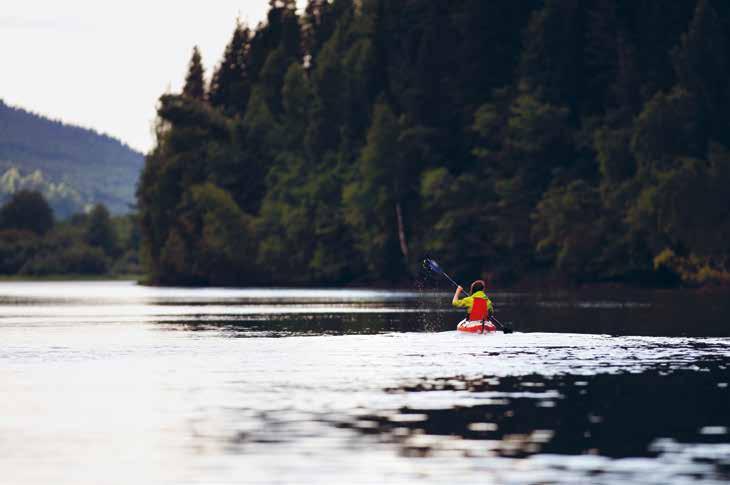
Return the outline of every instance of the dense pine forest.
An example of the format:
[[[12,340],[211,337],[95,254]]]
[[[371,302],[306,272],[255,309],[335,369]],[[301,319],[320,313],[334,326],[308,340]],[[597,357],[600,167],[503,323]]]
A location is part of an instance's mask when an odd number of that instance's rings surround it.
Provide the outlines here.
[[[361,0],[311,0],[301,13],[293,0],[271,0],[267,21],[253,28],[237,22],[223,58],[212,73],[205,73],[198,49],[194,49],[182,94],[165,94],[159,100],[155,147],[148,155],[138,190],[143,260],[150,282],[161,284],[397,284],[412,280],[423,254],[431,254],[462,279],[486,276],[498,285],[576,284],[701,285],[730,283],[730,3],[718,0]]]

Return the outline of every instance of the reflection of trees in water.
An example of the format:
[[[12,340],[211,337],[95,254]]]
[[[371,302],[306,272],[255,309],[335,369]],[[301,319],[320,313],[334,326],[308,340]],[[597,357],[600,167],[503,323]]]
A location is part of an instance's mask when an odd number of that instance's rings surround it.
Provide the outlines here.
[[[333,335],[377,334],[387,332],[424,332],[423,313],[419,312],[408,313],[370,313],[348,314],[285,315],[219,316],[212,315],[175,317],[174,322],[160,318],[157,323],[173,331],[197,331],[220,330],[230,332],[231,336],[249,337],[274,336],[282,337],[310,335],[314,336]],[[448,329],[452,329],[452,322],[442,313],[440,319],[441,328],[435,327],[428,331],[448,330],[443,325],[448,325]],[[438,317],[427,317],[434,320]]]
[[[405,455],[412,456],[438,455],[460,450],[467,455],[493,455],[518,458],[538,454],[576,455],[593,454],[612,458],[635,457],[654,457],[660,454],[656,440],[671,439],[681,444],[714,443],[730,443],[730,388],[730,367],[726,358],[718,356],[717,360],[698,362],[698,370],[674,369],[668,364],[637,374],[628,373],[585,376],[563,375],[550,377],[535,374],[521,377],[497,377],[466,378],[462,376],[434,379],[424,379],[385,391],[390,393],[453,392],[455,405],[441,409],[402,408],[396,411],[369,414],[340,425],[369,434],[380,435],[382,440],[397,443]],[[484,404],[458,405],[465,393]],[[722,468],[721,460],[710,456],[706,459]],[[465,440],[462,445],[454,442],[454,438]]]
[[[701,294],[676,290],[661,292],[623,291],[619,293],[601,290],[548,293],[490,292],[500,321],[511,322],[518,332],[577,333],[584,334],[668,336],[722,336],[727,334],[726,315],[730,313],[730,301],[722,294]],[[255,331],[349,334],[373,334],[383,332],[440,332],[454,330],[462,315],[449,304],[450,295],[438,293],[444,290],[443,282],[425,273],[414,280],[415,293],[386,293],[391,297],[363,298],[355,294],[350,301],[335,301],[311,299],[287,300],[285,295],[265,301],[221,302],[233,309],[252,305],[254,312],[247,314],[203,315],[180,315],[175,321],[196,328],[225,327],[238,332]],[[283,304],[274,310],[269,307],[274,303]],[[288,307],[289,302],[296,307],[296,311]],[[262,305],[260,312],[256,311],[256,305]],[[160,323],[171,322],[161,318]],[[662,350],[660,343],[656,350]]]

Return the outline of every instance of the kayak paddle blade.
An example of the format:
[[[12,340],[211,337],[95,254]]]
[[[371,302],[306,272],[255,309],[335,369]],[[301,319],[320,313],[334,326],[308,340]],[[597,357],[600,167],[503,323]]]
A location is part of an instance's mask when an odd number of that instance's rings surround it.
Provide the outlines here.
[[[433,260],[429,258],[425,258],[424,261],[424,265],[432,271],[437,272],[435,273],[443,274],[443,271],[438,264]]]

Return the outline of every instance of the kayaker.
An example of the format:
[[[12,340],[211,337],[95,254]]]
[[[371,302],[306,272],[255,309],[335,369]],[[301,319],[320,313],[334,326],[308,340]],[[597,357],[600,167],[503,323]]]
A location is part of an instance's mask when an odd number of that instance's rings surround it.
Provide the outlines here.
[[[486,284],[484,280],[476,280],[471,284],[470,291],[471,295],[459,300],[459,295],[463,290],[462,286],[458,286],[452,300],[452,305],[456,307],[467,308],[469,313],[468,319],[471,321],[480,321],[487,320],[493,311],[493,306],[491,301],[484,292],[486,288]]]

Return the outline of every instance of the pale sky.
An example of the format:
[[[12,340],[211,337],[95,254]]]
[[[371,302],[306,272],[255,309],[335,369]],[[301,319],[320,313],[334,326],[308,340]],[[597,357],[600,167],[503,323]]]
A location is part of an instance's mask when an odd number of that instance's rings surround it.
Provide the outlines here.
[[[114,136],[138,150],[148,151],[154,142],[151,130],[157,98],[167,90],[179,91],[183,83],[193,46],[200,46],[207,78],[221,58],[233,31],[237,16],[252,26],[265,19],[268,8],[268,0],[117,0],[8,0],[0,11],[0,98],[8,104]]]

